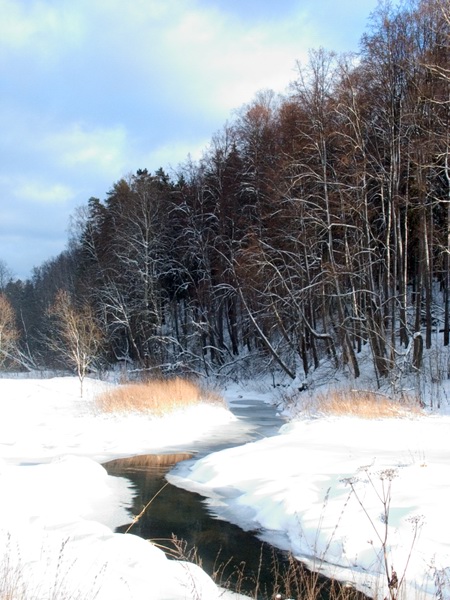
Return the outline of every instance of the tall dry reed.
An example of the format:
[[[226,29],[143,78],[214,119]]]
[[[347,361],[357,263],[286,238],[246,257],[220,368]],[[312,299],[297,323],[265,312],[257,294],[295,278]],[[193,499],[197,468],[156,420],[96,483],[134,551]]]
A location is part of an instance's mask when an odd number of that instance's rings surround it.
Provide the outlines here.
[[[279,402],[283,407],[288,409],[295,415],[319,415],[350,416],[368,419],[396,418],[422,415],[423,411],[420,403],[416,397],[410,397],[392,398],[384,394],[370,390],[350,389],[329,389],[327,392],[309,396],[305,392],[289,391],[281,393]]]
[[[204,388],[196,382],[188,379],[178,377],[169,379],[154,379],[139,383],[120,385],[98,396],[96,400],[97,409],[104,413],[131,412],[147,413],[156,416],[162,416],[174,411],[203,403],[225,405],[224,401],[218,393]]]
[[[412,414],[420,415],[421,411],[419,403],[413,398],[398,400],[394,400],[384,395],[368,390],[335,390],[322,395],[318,395],[316,399],[317,411],[323,414],[328,414],[346,416],[353,416],[366,419],[395,418],[408,416]]]

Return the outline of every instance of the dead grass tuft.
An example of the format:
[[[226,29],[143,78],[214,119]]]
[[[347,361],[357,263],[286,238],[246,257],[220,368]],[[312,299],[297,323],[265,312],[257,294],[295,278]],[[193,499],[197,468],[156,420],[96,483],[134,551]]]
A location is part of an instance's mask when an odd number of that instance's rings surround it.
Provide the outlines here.
[[[173,411],[204,403],[226,406],[223,399],[217,392],[204,388],[196,382],[186,379],[177,377],[172,379],[155,379],[140,383],[121,385],[98,396],[96,400],[97,409],[104,413],[133,412],[147,413],[156,416],[162,416]]]
[[[368,419],[393,418],[403,417],[423,414],[418,402],[412,398],[401,399],[403,401],[395,401],[383,395],[367,390],[335,390],[325,394],[318,395],[316,399],[317,405],[316,410],[323,414],[342,416],[353,416]]]

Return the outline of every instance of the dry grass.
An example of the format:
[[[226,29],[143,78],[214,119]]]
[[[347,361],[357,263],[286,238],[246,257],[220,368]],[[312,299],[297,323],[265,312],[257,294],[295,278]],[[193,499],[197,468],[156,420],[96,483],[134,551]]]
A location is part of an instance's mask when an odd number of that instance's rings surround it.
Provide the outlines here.
[[[177,377],[172,379],[159,379],[149,380],[145,382],[121,385],[100,395],[96,400],[97,408],[102,412],[110,413],[125,412],[135,412],[146,413],[156,416],[162,416],[177,410],[204,403],[220,405],[225,405],[224,401],[218,393],[204,388],[194,381]]]
[[[281,565],[276,552],[272,553],[271,568],[271,583],[263,583],[260,579],[262,569],[264,569],[262,551],[265,544],[261,543],[258,574],[248,569],[246,562],[241,562],[233,566],[233,557],[221,563],[220,551],[216,559],[213,572],[209,575],[219,587],[232,593],[241,594],[245,597],[262,600],[274,600],[278,598],[313,600],[369,600],[367,596],[357,591],[351,584],[323,577],[317,572],[310,571],[299,561],[290,554],[286,554],[286,558]],[[195,546],[191,547],[184,541],[173,535],[171,539],[161,540],[156,545],[162,549],[167,555],[176,560],[183,560],[194,563],[203,569],[203,562],[198,550]]]
[[[367,390],[335,390],[323,395],[318,395],[315,400],[316,407],[316,411],[323,414],[341,416],[353,416],[368,419],[394,418],[423,414],[418,402],[412,398],[402,399],[402,401],[395,401],[383,395]]]

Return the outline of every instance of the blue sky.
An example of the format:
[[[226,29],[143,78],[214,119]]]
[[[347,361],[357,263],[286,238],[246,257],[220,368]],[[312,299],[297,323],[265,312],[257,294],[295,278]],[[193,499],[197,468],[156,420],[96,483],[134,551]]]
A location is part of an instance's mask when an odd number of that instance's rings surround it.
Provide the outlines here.
[[[65,248],[70,215],[93,195],[102,199],[115,181],[141,167],[154,171],[160,167],[170,172],[190,155],[199,158],[214,134],[221,129],[234,110],[251,100],[259,90],[269,88],[282,93],[295,77],[295,63],[306,60],[309,49],[321,47],[339,52],[356,50],[370,14],[377,6],[376,0],[176,0],[0,0],[0,256],[17,278],[30,278],[32,268],[55,256]]]

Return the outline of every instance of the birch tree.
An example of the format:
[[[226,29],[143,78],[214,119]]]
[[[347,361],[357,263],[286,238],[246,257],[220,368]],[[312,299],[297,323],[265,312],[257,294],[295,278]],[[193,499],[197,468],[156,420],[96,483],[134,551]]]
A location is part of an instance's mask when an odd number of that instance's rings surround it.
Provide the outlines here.
[[[79,308],[75,306],[72,299],[66,290],[60,290],[57,294],[55,301],[49,310],[53,325],[52,331],[47,339],[47,343],[52,350],[62,361],[75,368],[80,384],[80,395],[83,396],[83,383],[88,372],[98,363],[103,343],[103,334],[97,323],[94,312],[88,304],[84,304]]]

